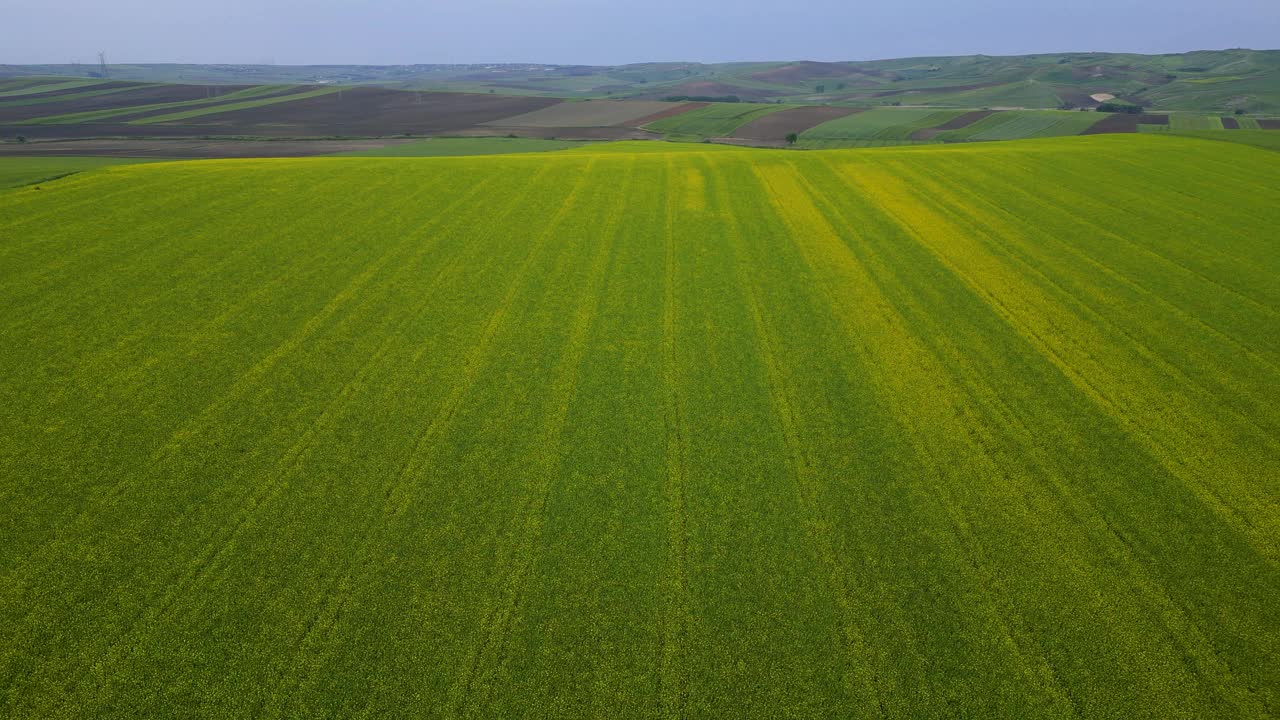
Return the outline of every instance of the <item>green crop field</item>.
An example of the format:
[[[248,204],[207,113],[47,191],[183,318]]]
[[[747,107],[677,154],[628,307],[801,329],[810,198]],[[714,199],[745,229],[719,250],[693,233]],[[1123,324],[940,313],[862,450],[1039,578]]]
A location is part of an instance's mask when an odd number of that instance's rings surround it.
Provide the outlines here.
[[[1068,111],[1010,111],[994,113],[964,128],[942,132],[935,138],[949,142],[966,141],[1005,140],[1062,136],[1079,134],[1106,117],[1103,113]]]
[[[485,157],[196,161],[108,167],[0,195],[0,717],[829,717],[1260,718],[1280,715],[1280,252],[1280,154],[1238,144],[1135,134],[984,144],[804,152],[627,146]]]
[[[726,137],[732,134],[734,130],[764,115],[797,106],[792,105],[776,104],[765,105],[748,103],[714,103],[709,105],[650,123],[645,127],[655,131],[677,136],[714,137]]]
[[[952,110],[942,111],[926,108],[882,108],[854,114],[828,121],[800,133],[801,146],[819,148],[850,146],[861,141],[873,141],[880,144],[907,144],[910,134],[916,130],[936,126],[962,114],[964,111]]]
[[[1174,113],[1169,116],[1169,127],[1173,130],[1223,130],[1222,118],[1216,116],[1181,113]]]

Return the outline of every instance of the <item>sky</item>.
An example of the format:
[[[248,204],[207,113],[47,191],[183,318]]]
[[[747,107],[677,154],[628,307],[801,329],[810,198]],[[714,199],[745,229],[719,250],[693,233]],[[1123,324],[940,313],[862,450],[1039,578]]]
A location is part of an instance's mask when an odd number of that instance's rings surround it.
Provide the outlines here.
[[[978,54],[1003,55],[1075,51],[1162,53],[1237,47],[1271,50],[1280,46],[1280,0],[921,0],[868,3],[851,0],[643,0],[637,3],[596,0],[469,0],[445,2],[434,0],[169,0],[58,0],[20,5],[0,0],[0,63],[96,62],[100,50],[111,63],[421,64],[511,62],[574,64],[619,64],[654,61],[863,60],[913,56]]]

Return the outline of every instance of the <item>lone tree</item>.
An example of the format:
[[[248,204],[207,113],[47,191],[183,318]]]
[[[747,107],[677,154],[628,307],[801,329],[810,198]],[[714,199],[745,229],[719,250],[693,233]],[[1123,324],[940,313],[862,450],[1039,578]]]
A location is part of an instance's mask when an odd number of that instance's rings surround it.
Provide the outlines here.
[[[790,132],[785,137],[786,142],[790,145],[794,145],[798,139],[798,135],[794,132]]]

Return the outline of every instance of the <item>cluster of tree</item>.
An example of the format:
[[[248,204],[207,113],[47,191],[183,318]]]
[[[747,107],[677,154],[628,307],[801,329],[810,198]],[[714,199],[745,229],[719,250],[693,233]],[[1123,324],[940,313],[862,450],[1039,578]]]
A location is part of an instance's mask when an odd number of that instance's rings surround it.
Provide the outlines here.
[[[663,101],[674,102],[712,102],[735,103],[742,102],[740,98],[736,95],[716,96],[704,96],[675,95],[665,97]]]
[[[1114,113],[1141,114],[1145,111],[1143,106],[1119,103],[1104,102],[1095,109],[1099,112]]]

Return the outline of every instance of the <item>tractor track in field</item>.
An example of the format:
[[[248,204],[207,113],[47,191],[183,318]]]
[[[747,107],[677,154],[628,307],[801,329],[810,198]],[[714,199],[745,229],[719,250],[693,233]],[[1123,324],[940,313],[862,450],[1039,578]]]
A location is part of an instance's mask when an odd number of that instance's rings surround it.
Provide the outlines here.
[[[1170,642],[1182,650],[1184,662],[1191,671],[1202,679],[1215,676],[1231,677],[1232,672],[1197,622],[1187,615],[1186,609],[1169,595],[1146,571],[1137,557],[1138,548],[1089,500],[1078,500],[1054,480],[1050,485],[1075,516],[1091,516],[1113,542],[1102,546],[1142,590],[1148,602],[1161,616]],[[1105,399],[1105,394],[1079,372],[1038,333],[1015,319],[1016,314],[996,296],[933,246],[911,219],[888,204],[880,204],[880,210],[966,285],[1002,319],[1021,334],[1027,332],[1026,339],[1073,384],[1083,381],[1090,389],[1084,395],[1090,400]],[[929,345],[935,367],[940,369],[954,366],[954,357],[945,357],[925,333],[920,338]],[[875,180],[860,175],[849,179],[866,189],[873,185],[881,192],[888,191],[884,179]],[[975,435],[984,453],[996,468],[1000,465],[989,442]],[[926,192],[914,193],[919,201],[937,209],[937,201]],[[957,388],[966,388],[970,385],[955,372],[948,372]],[[1105,412],[1127,426],[1124,417],[1104,407]],[[1263,700],[1251,692],[1247,699],[1260,706]],[[910,176],[902,175],[900,168],[897,174],[906,189]],[[1023,269],[1041,275],[1035,269],[1023,263]],[[1027,445],[1035,448],[1035,442],[1028,438]],[[1000,393],[994,390],[988,394],[998,398]],[[963,352],[956,350],[950,354],[963,356]],[[1232,702],[1242,702],[1236,698],[1223,698]],[[1024,427],[1019,420],[1013,427]],[[1164,465],[1158,456],[1152,459]],[[970,551],[970,558],[979,556]],[[949,508],[955,503],[947,502]]]
[[[861,361],[869,367],[893,367],[895,375],[911,371],[913,379],[894,379],[905,385],[916,384],[920,387],[934,387],[933,393],[946,391],[946,386],[936,382],[939,377],[955,378],[926,360],[934,356],[919,335],[907,331],[915,311],[900,306],[901,300],[888,292],[888,287],[898,287],[903,281],[895,274],[885,278],[881,264],[889,265],[889,259],[881,258],[874,268],[867,254],[879,256],[879,251],[869,245],[856,252],[836,227],[861,227],[866,223],[856,223],[839,207],[830,202],[812,183],[810,178],[793,167],[792,173],[811,200],[810,206],[820,213],[812,219],[822,226],[814,235],[827,238],[828,254],[837,257],[846,274],[878,299],[882,315],[878,322],[882,330],[895,337],[898,355],[887,356],[863,350]],[[985,615],[998,626],[1028,674],[1040,677],[1050,695],[1067,704],[1075,716],[1081,716],[1079,702],[1048,659],[1043,649],[1030,633],[1016,622],[1019,613],[996,590],[992,572],[978,561],[982,544],[958,513],[956,499],[938,487],[930,489],[930,497],[936,512],[946,519],[950,537],[971,576],[981,589],[985,599]],[[921,461],[941,472],[949,465],[903,416],[903,409],[887,401],[886,407],[900,426],[898,430]],[[822,294],[852,348],[866,345],[859,340],[862,334],[830,287],[823,286]],[[988,463],[998,466],[991,447],[978,436],[971,436],[969,442],[979,442],[976,446]],[[824,162],[822,169],[837,179],[844,176]],[[823,261],[810,257],[810,249],[804,252],[806,262],[813,266]],[[886,392],[895,398],[898,393],[891,387]],[[883,220],[894,222],[890,216],[884,215]]]
[[[488,688],[483,669],[487,663],[496,674],[507,657],[506,642],[517,617],[521,600],[527,592],[527,581],[539,556],[546,508],[562,458],[561,438],[577,388],[578,373],[586,354],[589,334],[596,319],[604,283],[621,221],[621,212],[610,212],[599,232],[585,287],[574,313],[564,351],[557,365],[550,395],[551,412],[543,427],[538,461],[532,471],[532,486],[521,504],[522,508],[514,525],[518,528],[509,535],[511,545],[497,551],[497,566],[506,571],[499,601],[490,609],[481,626],[481,636],[455,690],[455,710],[465,711],[484,701],[482,688]],[[619,204],[624,202],[634,178],[634,166],[630,166],[618,197]],[[548,233],[568,215],[569,205],[564,214],[548,225]],[[585,170],[582,177],[588,177],[590,170]]]
[[[166,615],[187,589],[198,583],[208,574],[215,571],[234,548],[236,539],[250,523],[259,510],[280,494],[324,427],[340,414],[341,406],[350,396],[350,389],[375,365],[375,361],[389,346],[394,334],[389,336],[380,350],[369,357],[358,369],[355,376],[326,404],[317,420],[279,460],[270,480],[249,496],[236,515],[223,538],[208,545],[193,567],[179,583],[167,586],[161,603],[143,606],[135,618],[124,626],[118,639],[113,642],[104,655],[108,655],[147,617],[154,621]],[[302,329],[254,367],[262,375],[281,358],[287,355],[324,323],[307,322]],[[409,246],[411,236],[406,236],[404,243],[389,250],[334,299],[351,297],[350,290],[355,283],[361,284],[388,263],[391,257]],[[455,208],[482,192],[483,184],[477,184],[470,192],[454,201]],[[311,321],[323,316],[326,320],[337,310],[332,299]],[[231,393],[237,397],[249,387],[236,382]],[[419,250],[418,255],[424,255],[433,244],[425,243]],[[232,399],[209,407],[225,407]],[[432,225],[439,224],[445,218],[442,213]],[[206,408],[205,417],[217,413]],[[153,622],[145,624],[154,633]],[[135,652],[140,643],[134,642],[132,646]],[[190,507],[187,514],[195,511],[196,507]],[[94,665],[107,665],[102,660]],[[263,362],[271,362],[264,370]],[[163,446],[157,453],[165,451]]]
[[[848,645],[844,652],[849,663],[843,680],[850,697],[865,696],[869,704],[874,701],[875,717],[887,717],[887,712],[863,634],[854,618],[857,605],[854,592],[849,585],[849,571],[841,559],[831,534],[832,522],[821,509],[816,486],[819,481],[805,450],[799,421],[788,393],[786,376],[781,367],[776,348],[777,340],[763,313],[755,281],[747,267],[749,260],[740,222],[731,213],[726,213],[726,234],[733,239],[733,270],[747,305],[761,360],[767,375],[772,410],[787,451],[793,484],[804,515],[804,522],[817,555],[827,568],[827,582],[841,611],[842,621],[841,633]],[[715,179],[716,202],[723,207],[730,207],[723,177],[713,159],[708,161],[710,173]],[[757,174],[753,179],[769,194],[769,188]]]
[[[328,643],[328,637],[357,585],[357,572],[367,568],[370,560],[369,551],[379,525],[373,517],[361,530],[356,550],[335,574],[331,587],[325,594],[329,599],[312,614],[297,641],[296,647],[323,647],[316,653],[327,659],[337,650]],[[320,660],[308,663],[307,670],[297,675],[283,692],[271,694],[282,706],[294,698],[305,686],[311,685],[324,662]],[[549,171],[549,166],[525,184],[520,194],[511,199],[504,211],[493,216],[488,225],[499,226]],[[446,278],[461,267],[464,256],[459,254],[436,270],[428,287],[434,289]],[[402,328],[431,310],[435,292],[429,290],[423,293],[423,301],[403,323]],[[390,347],[399,334],[398,330],[388,335],[380,352]],[[384,507],[383,521],[399,517],[398,513]],[[429,340],[420,345],[414,357],[435,345]],[[498,261],[496,256],[489,255],[484,262],[491,264]],[[406,463],[412,462],[415,453],[407,455]],[[259,710],[263,710],[268,699],[264,698]],[[485,267],[471,268],[478,272]],[[482,189],[478,187],[473,197]],[[384,494],[385,501],[391,494]],[[282,711],[282,707],[272,710]]]
[[[936,247],[925,240],[923,234],[904,216],[894,215],[898,224],[905,228],[945,266],[962,279],[979,297],[983,297],[1018,333],[1024,336],[1095,401],[1110,416],[1116,419],[1150,451],[1155,450],[1153,457],[1173,475],[1182,479],[1191,487],[1200,488],[1202,499],[1224,515],[1223,520],[1257,543],[1259,532],[1247,515],[1210,486],[1197,478],[1198,474],[1178,460],[1178,453],[1144,427],[1142,422],[1124,409],[1131,403],[1113,397],[1115,390],[1107,392],[1072,363],[1039,332],[1025,322],[996,294],[964,271]],[[1068,298],[1094,321],[1089,327],[1104,327],[1126,338],[1137,353],[1151,368],[1159,367],[1163,373],[1181,378],[1184,386],[1198,387],[1178,369],[1172,366],[1130,333],[1078,299],[1039,269],[1024,262],[1018,262],[1022,270]],[[1277,563],[1274,555],[1262,544],[1255,548],[1272,564]],[[934,205],[931,201],[921,199],[921,204]]]
[[[683,656],[691,625],[690,593],[688,573],[688,508],[686,483],[688,475],[688,438],[690,430],[686,425],[679,389],[679,358],[676,341],[677,328],[675,217],[676,207],[676,172],[669,159],[665,169],[668,178],[664,217],[665,229],[664,260],[662,358],[666,405],[664,426],[666,471],[663,491],[666,503],[666,549],[663,615],[660,628],[657,695],[660,715],[664,717],[683,717],[688,703],[688,689],[684,674],[686,661]]]

